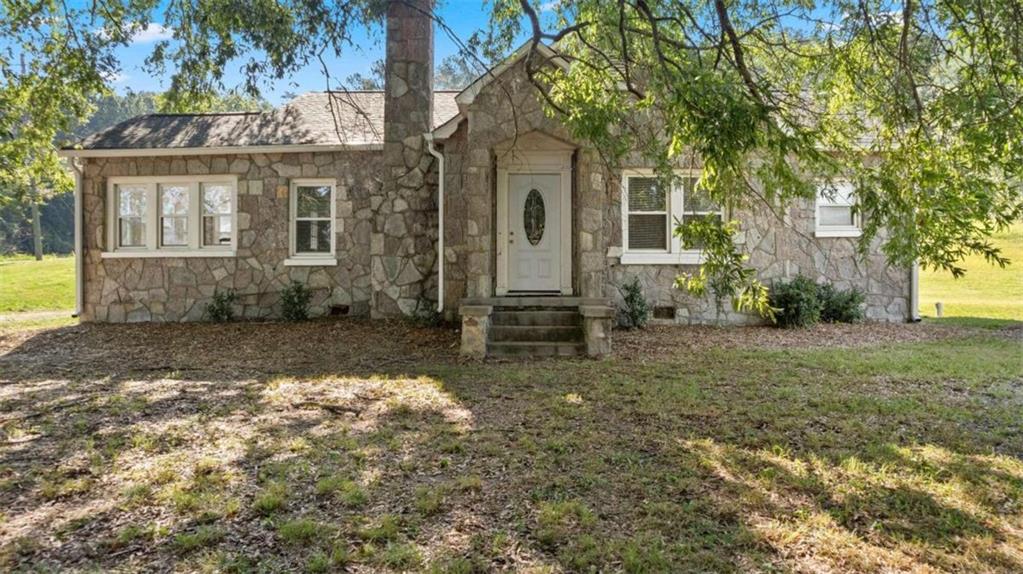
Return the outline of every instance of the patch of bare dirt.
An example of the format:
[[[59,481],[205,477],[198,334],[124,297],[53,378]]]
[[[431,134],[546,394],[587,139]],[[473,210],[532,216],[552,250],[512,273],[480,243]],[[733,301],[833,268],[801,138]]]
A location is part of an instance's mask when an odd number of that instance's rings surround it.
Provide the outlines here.
[[[186,324],[85,324],[62,328],[0,332],[0,381],[6,368],[18,370],[23,377],[31,373],[44,374],[82,375],[99,371],[113,375],[136,374],[140,372],[210,372],[247,374],[300,373],[381,370],[395,370],[429,361],[455,360],[458,355],[458,333],[455,329],[422,327],[406,321],[376,321],[342,318],[295,323],[275,322],[242,322],[223,324],[196,323]]]
[[[981,330],[920,323],[911,324],[864,323],[860,324],[823,324],[801,329],[783,329],[767,326],[726,327],[704,326],[650,326],[641,330],[616,330],[613,335],[613,345],[616,356],[624,359],[663,358],[682,352],[715,348],[738,349],[853,348],[905,343],[942,340],[979,334],[991,334],[992,330]]]

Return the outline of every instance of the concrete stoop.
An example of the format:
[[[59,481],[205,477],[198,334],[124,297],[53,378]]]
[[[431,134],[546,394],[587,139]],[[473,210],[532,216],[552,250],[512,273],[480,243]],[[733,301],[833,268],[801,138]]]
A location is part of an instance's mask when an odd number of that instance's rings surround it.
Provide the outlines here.
[[[467,301],[460,308],[462,319],[462,353],[469,356],[484,357],[545,357],[600,356],[610,353],[610,331],[614,312],[608,301],[568,297],[496,297]]]

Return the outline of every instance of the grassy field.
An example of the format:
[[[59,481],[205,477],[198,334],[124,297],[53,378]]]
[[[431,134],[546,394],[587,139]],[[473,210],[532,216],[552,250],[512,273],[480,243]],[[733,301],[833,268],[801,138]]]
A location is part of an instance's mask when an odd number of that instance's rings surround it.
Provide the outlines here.
[[[1023,435],[1020,424],[1023,396],[1019,331],[973,331],[936,325],[822,325],[809,330],[676,328],[617,334],[615,359],[471,363],[457,358],[457,333],[396,322],[329,320],[297,324],[90,325],[0,337],[0,570],[26,571],[365,572],[837,572],[1023,572]]]
[[[920,314],[925,317],[935,317],[935,303],[941,301],[944,306],[944,316],[961,323],[982,324],[984,319],[993,319],[1023,321],[1023,224],[1018,224],[1007,233],[994,237],[994,242],[1002,248],[1005,254],[1013,263],[1004,269],[988,264],[981,256],[969,257],[964,265],[968,272],[962,279],[956,279],[946,272],[921,271],[920,284]]]
[[[20,255],[0,257],[0,314],[16,312],[54,310],[70,310],[74,308],[74,258],[70,256],[47,256],[41,261],[37,261],[31,256]]]

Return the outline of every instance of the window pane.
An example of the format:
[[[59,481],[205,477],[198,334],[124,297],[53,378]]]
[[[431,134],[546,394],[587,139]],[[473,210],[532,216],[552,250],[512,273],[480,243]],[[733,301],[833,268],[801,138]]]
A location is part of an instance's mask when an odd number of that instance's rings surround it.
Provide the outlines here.
[[[717,212],[721,209],[703,191],[695,186],[696,178],[688,178],[686,184],[683,211],[687,213],[712,212]]]
[[[300,186],[295,189],[297,194],[296,203],[297,208],[296,211],[298,217],[303,218],[308,217],[313,218],[330,216],[330,186]]]
[[[641,215],[629,214],[628,219],[628,249],[654,249],[667,250],[667,215]]]
[[[329,253],[331,250],[330,244],[331,230],[331,223],[327,220],[320,221],[296,221],[296,253]]]
[[[147,188],[143,185],[117,185],[117,192],[118,214],[123,217],[144,217],[147,206]]]
[[[823,205],[819,207],[819,220],[818,224],[822,226],[854,226],[853,211],[852,207],[827,206]]]
[[[230,215],[208,215],[203,217],[203,246],[225,246],[231,244],[232,219]]]
[[[683,226],[694,222],[708,220],[720,225],[722,219],[720,213],[710,213],[708,214],[683,214],[682,221]],[[702,242],[696,242],[688,248],[692,249],[702,249],[704,245]]]
[[[145,246],[145,228],[144,219],[140,217],[123,217],[119,219],[119,246],[126,247],[141,247]]]
[[[189,202],[189,187],[186,185],[160,185],[159,189],[161,200],[161,213],[164,215],[175,215],[186,216],[188,212]]]
[[[161,238],[161,245],[168,246],[183,246],[188,244],[187,229],[187,216],[182,216],[166,217],[162,217]]]
[[[819,202],[823,205],[827,204],[848,205],[853,205],[853,190],[852,185],[846,182],[840,182],[832,185],[823,184],[818,192]]]
[[[203,214],[214,214],[225,215],[231,213],[231,197],[233,189],[229,184],[210,183],[208,184],[202,184],[203,210]]]
[[[667,207],[665,188],[655,177],[629,177],[628,181],[628,208],[630,212],[641,211],[666,211]]]

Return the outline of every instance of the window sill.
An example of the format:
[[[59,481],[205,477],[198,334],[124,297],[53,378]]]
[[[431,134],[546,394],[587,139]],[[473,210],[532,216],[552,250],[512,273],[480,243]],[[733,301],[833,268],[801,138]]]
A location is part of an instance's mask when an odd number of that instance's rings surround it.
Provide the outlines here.
[[[819,228],[815,230],[815,237],[824,238],[856,238],[862,236],[862,231],[858,228],[836,228],[832,229],[824,228]]]
[[[626,252],[621,255],[620,263],[624,265],[695,265],[702,264],[704,260],[702,252],[696,251],[685,251],[676,253],[658,253]]]
[[[337,266],[337,259],[332,257],[292,257],[284,260],[284,265],[289,267],[294,266]]]
[[[210,250],[186,250],[176,251],[172,250],[154,251],[125,251],[101,252],[101,259],[138,258],[197,258],[236,257],[236,250]]]

